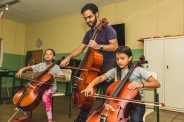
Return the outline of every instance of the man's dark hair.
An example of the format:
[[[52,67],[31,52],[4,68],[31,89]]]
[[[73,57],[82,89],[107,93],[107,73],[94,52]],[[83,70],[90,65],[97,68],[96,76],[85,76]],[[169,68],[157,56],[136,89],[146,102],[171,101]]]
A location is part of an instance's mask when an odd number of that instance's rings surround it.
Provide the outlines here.
[[[87,10],[91,10],[93,14],[97,14],[95,13],[98,12],[98,8],[95,4],[91,3],[87,3],[81,10],[81,14],[83,14],[83,12]]]

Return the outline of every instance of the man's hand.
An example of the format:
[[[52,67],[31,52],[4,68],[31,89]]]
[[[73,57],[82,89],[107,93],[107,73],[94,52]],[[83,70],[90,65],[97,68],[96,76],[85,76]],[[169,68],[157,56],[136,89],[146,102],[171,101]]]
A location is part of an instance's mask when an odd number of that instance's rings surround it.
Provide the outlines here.
[[[80,92],[83,93],[84,93],[87,98],[89,95],[93,95],[93,87],[89,85],[86,87],[87,88]]]
[[[97,50],[100,49],[100,45],[97,44],[95,40],[90,40],[88,46],[89,47],[90,47]]]
[[[65,67],[69,64],[70,60],[69,56],[68,58],[67,56],[65,59],[61,61],[60,65],[61,67]]]

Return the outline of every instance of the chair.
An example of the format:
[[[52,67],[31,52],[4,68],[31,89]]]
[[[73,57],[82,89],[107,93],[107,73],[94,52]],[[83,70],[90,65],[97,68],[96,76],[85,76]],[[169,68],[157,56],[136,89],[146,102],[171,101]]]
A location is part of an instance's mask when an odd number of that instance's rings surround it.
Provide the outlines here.
[[[65,83],[66,85],[66,92],[64,93],[58,91],[52,95],[51,99],[52,101],[52,112],[54,110],[53,105],[54,101],[54,97],[65,96],[67,95],[69,97],[69,101],[68,104],[69,102],[68,108],[69,106],[68,110],[69,108],[69,118],[71,118],[71,86],[72,76],[71,78],[72,74],[72,70],[70,69],[62,69],[62,71],[64,74],[66,78],[67,79],[63,80],[58,79],[56,80],[58,84],[62,84]]]
[[[146,116],[153,112],[154,112],[154,109],[157,113],[157,122],[161,121],[159,119],[159,106],[157,106],[153,108],[148,108],[146,107],[145,113],[143,119],[144,122],[145,122]],[[146,91],[153,92],[154,102],[159,102],[159,94],[157,93],[157,89],[148,88],[146,88],[142,90],[146,90],[144,91],[144,95],[145,97],[145,91]],[[150,71],[150,72],[155,79],[157,79],[157,73],[153,71]]]

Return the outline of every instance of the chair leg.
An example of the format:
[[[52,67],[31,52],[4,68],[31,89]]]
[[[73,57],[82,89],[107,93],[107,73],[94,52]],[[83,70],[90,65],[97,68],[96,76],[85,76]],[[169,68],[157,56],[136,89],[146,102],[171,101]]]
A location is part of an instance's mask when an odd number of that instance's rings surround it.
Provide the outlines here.
[[[71,118],[71,95],[69,95],[69,118]]]
[[[159,94],[157,93],[157,89],[154,89],[154,102],[159,102]],[[159,110],[159,106],[155,106],[154,109],[155,111],[156,109],[157,117],[157,122],[160,122],[160,115]]]
[[[69,89],[67,90],[69,90],[68,94],[69,98],[69,118],[71,118],[71,96],[72,98],[71,89],[71,85],[72,85],[70,81],[69,83]]]
[[[30,111],[30,118],[32,118],[32,111]]]
[[[159,110],[159,106],[156,107],[157,115],[157,122],[160,122],[160,117]],[[158,93],[156,94],[157,98],[156,96],[158,102],[159,100],[159,94]]]
[[[51,101],[52,111],[53,114],[53,109],[54,109],[53,105],[54,99],[55,98],[51,97]]]
[[[67,82],[66,85],[66,89],[65,94],[66,96],[69,95],[68,88],[69,88],[69,84]]]

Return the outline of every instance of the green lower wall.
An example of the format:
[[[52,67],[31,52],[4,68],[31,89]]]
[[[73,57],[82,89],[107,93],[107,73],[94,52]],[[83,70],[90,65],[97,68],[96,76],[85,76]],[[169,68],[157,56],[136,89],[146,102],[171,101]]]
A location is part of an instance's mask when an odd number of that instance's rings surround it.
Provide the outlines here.
[[[25,57],[24,55],[20,55],[12,54],[4,53],[3,58],[3,65],[1,69],[5,69],[11,71],[17,71],[25,65]],[[133,51],[132,49],[133,55],[133,60],[135,61],[139,59],[140,55],[143,55],[143,49],[134,49]],[[62,56],[66,56],[70,53],[58,53],[60,54],[56,54],[56,60],[61,58]],[[59,90],[65,91],[65,85],[62,84],[58,86]],[[12,85],[12,79],[8,78],[7,80],[8,82],[8,86],[11,87]],[[20,86],[20,80],[16,80],[16,86]],[[84,54],[83,52],[81,55],[76,58],[77,59],[82,59],[82,58]],[[3,78],[3,82],[5,79],[6,78]],[[4,87],[5,87],[4,83],[3,86]]]
[[[136,61],[140,59],[138,58],[142,55],[144,55],[144,50],[142,49],[134,49],[133,51],[132,49],[133,57],[133,61]]]
[[[69,55],[71,53],[58,53],[60,54],[56,54],[56,60],[61,59],[61,57],[65,56],[65,57]],[[79,60],[82,59],[85,53],[80,54],[78,57],[75,58]]]
[[[3,64],[1,68],[1,69],[5,69],[14,71],[19,69],[24,66],[25,58],[25,56],[21,55],[12,54],[4,53],[3,58]]]
[[[3,58],[3,63],[1,68],[0,68],[1,70],[12,71],[17,71],[22,67],[24,66],[25,58],[25,56],[21,55],[14,54],[4,53]],[[7,80],[4,76],[2,79],[2,81],[6,81],[8,83],[8,87],[12,87],[12,78],[7,78]],[[20,82],[16,82],[20,80],[17,79],[15,83],[17,85],[15,86],[20,86]],[[2,86],[3,87],[4,87],[7,85],[3,83]]]
[[[134,49],[132,50],[133,56],[133,61],[139,60],[139,57],[144,54],[144,50],[142,49]],[[66,56],[70,54],[68,53],[64,53],[60,54],[56,54],[56,59],[60,59],[62,56]],[[83,53],[77,57],[75,58],[78,59],[79,59],[79,60],[83,58],[81,57],[83,57],[85,53]]]

